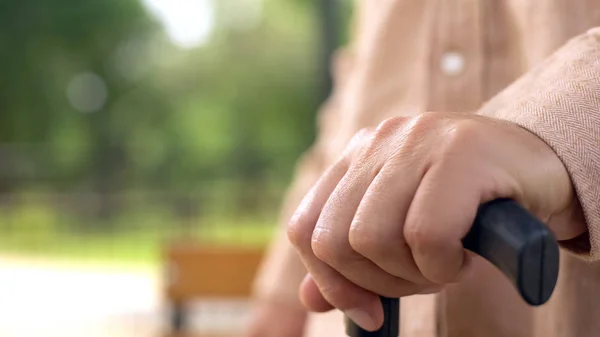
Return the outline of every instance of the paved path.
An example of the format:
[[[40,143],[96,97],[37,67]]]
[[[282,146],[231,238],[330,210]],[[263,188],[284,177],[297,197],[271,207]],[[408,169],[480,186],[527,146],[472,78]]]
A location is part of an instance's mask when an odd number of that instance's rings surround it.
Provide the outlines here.
[[[35,260],[0,256],[0,337],[69,337],[73,336],[100,337],[130,337],[159,336],[164,326],[164,317],[160,297],[160,273],[156,270],[130,270],[92,265],[59,263],[54,261]],[[199,310],[205,313],[201,318],[194,321],[195,327],[220,329],[232,322],[239,326],[242,322],[230,318],[220,319],[211,316],[217,311],[214,304],[207,307],[205,303]],[[236,318],[242,317],[245,309],[244,304],[225,304],[226,310],[235,309]]]

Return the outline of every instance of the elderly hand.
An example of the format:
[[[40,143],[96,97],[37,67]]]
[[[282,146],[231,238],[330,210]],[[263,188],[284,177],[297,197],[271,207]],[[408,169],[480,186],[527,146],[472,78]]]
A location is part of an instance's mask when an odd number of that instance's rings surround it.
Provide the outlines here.
[[[376,330],[383,323],[383,314],[378,295],[397,297],[437,291],[446,284],[457,282],[469,269],[471,255],[464,250],[461,240],[469,230],[480,204],[503,196],[516,200],[549,226],[559,240],[574,238],[585,231],[581,210],[565,167],[550,147],[535,135],[514,124],[472,114],[426,113],[413,118],[392,118],[381,123],[375,131],[361,131],[353,139],[340,159],[328,169],[299,206],[288,227],[289,239],[300,254],[309,272],[300,289],[302,302],[312,311],[324,311],[338,307],[365,330]]]

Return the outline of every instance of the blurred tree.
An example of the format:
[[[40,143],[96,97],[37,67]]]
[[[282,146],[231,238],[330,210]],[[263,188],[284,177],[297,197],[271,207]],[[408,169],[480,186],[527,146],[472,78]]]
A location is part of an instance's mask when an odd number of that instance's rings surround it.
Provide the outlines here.
[[[157,26],[148,16],[137,0],[63,0],[56,2],[37,0],[4,2],[0,11],[2,26],[0,33],[0,65],[3,75],[0,81],[0,141],[4,144],[20,144],[19,152],[26,154],[24,162],[34,162],[38,178],[68,179],[76,181],[75,177],[90,179],[103,189],[111,187],[110,181],[118,181],[124,162],[122,143],[123,134],[111,128],[111,122],[117,118],[114,104],[131,89],[129,84],[121,80],[111,63],[120,45],[133,39],[137,40],[154,31]],[[16,183],[15,177],[23,174],[21,166],[15,166],[9,173],[14,176],[2,180]],[[11,162],[11,157],[2,159]]]
[[[238,182],[226,187],[238,196],[236,209],[255,208],[268,184],[274,181],[283,186],[287,180],[297,157],[309,144],[314,136],[314,115],[318,105],[317,47],[314,5],[307,1],[286,1],[264,0],[261,18],[251,26],[232,23],[232,17],[242,17],[243,6],[236,6],[240,2],[224,0],[217,3],[216,18],[217,30],[210,44],[191,52],[187,60],[172,69],[171,78],[184,83],[197,83],[182,90],[178,85],[179,94],[186,97],[176,101],[182,105],[174,110],[177,117],[170,119],[168,127],[180,150],[170,162],[179,167],[175,170],[179,174],[171,177],[173,185],[188,188],[196,187],[190,181],[201,183],[205,188],[223,180]]]
[[[99,192],[103,197],[99,207],[100,213],[108,217],[118,208],[117,192],[131,190],[160,190],[186,196],[201,191],[229,208],[237,206],[247,212],[260,207],[261,197],[272,190],[279,191],[286,185],[297,157],[314,139],[314,116],[322,99],[320,82],[319,51],[321,47],[318,2],[310,0],[212,0],[214,8],[213,35],[208,43],[191,49],[183,49],[171,43],[158,23],[138,0],[26,0],[3,2],[0,6],[0,110],[0,194],[23,188]],[[174,202],[186,209],[199,204],[183,197]]]

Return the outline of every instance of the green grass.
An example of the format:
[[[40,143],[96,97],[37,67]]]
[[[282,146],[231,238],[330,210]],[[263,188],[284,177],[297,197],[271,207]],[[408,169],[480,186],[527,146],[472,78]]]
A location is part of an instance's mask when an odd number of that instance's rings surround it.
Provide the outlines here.
[[[274,230],[273,226],[267,222],[253,219],[239,220],[228,220],[224,218],[215,218],[211,221],[202,221],[213,224],[209,226],[195,226],[187,230],[180,229],[176,226],[140,226],[139,224],[128,229],[115,230],[110,233],[97,233],[75,234],[71,231],[62,231],[54,230],[47,224],[36,228],[26,227],[27,221],[13,225],[13,229],[0,236],[0,254],[57,259],[69,261],[102,264],[133,266],[154,266],[160,262],[161,254],[170,241],[181,239],[195,239],[207,244],[225,246],[265,246],[271,238]]]
[[[0,208],[0,253],[21,256],[37,256],[47,258],[98,264],[105,263],[113,265],[142,266],[155,265],[160,262],[162,252],[171,240],[194,238],[208,244],[234,246],[265,246],[272,237],[276,217],[273,213],[246,217],[227,213],[227,209],[220,210],[212,205],[213,214],[202,214],[201,218],[183,220],[165,205],[140,202],[128,204],[124,211],[107,222],[90,216],[77,215],[69,209],[59,209],[35,195],[22,194],[20,201],[7,208]]]

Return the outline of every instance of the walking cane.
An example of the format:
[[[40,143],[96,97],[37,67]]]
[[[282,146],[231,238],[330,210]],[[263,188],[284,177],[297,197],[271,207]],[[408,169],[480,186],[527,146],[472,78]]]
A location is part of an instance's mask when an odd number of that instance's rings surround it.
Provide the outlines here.
[[[503,272],[512,282],[519,292],[524,301],[533,306],[544,304],[550,297],[557,281],[559,265],[559,251],[558,244],[550,230],[540,221],[514,201],[507,199],[499,199],[481,205],[471,229],[463,240],[464,248],[476,253],[489,261]],[[345,316],[346,334],[350,337],[398,337],[400,324],[399,319],[399,299],[381,297],[382,304],[384,309],[384,324],[379,330],[373,332],[365,331]]]

